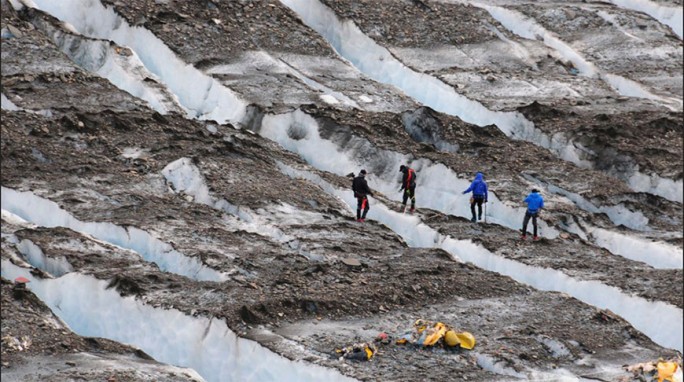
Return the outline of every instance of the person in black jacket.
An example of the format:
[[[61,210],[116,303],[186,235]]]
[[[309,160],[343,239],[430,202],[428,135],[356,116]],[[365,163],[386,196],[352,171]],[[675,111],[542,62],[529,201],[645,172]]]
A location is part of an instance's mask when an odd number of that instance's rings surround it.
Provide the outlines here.
[[[373,196],[373,194],[369,187],[365,178],[366,173],[367,173],[365,169],[362,169],[359,175],[353,179],[352,188],[354,195],[358,202],[357,207],[357,222],[365,222],[365,218],[369,209],[368,196]]]
[[[416,178],[416,172],[412,169],[405,165],[401,165],[399,171],[403,173],[402,180],[402,185],[399,191],[403,193],[401,212],[405,211],[407,202],[410,197],[411,200],[411,207],[410,212],[413,213],[415,209],[415,205],[416,199],[415,200]]]

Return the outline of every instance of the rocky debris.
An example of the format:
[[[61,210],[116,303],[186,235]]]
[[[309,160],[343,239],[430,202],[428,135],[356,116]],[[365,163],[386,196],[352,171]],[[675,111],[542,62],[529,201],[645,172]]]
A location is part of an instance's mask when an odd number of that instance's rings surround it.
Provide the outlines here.
[[[338,107],[350,108],[350,100],[360,107],[372,110],[401,110],[415,106],[415,102],[402,93],[395,91],[392,87],[374,82],[362,76],[339,57],[323,38],[303,24],[291,10],[276,0],[243,2],[191,3],[161,3],[151,0],[132,2],[105,2],[133,25],[138,20],[145,20],[140,25],[151,31],[182,59],[218,79],[222,84],[236,91],[246,100],[274,110],[289,110],[302,104],[321,103],[321,95],[333,96]]]
[[[182,57],[200,68],[205,67],[213,61],[220,63],[232,62],[237,56],[246,51],[261,50],[317,56],[332,57],[336,54],[321,37],[301,24],[296,16],[286,7],[276,0],[196,2],[168,2],[162,3],[152,0],[128,2],[106,0],[102,2],[110,6],[131,24],[147,28],[165,41]],[[220,43],[221,49],[216,49],[216,43]],[[200,33],[203,38],[195,38]]]
[[[360,261],[358,259],[350,258],[345,258],[341,260],[345,264],[351,267],[358,267],[362,265]]]
[[[644,173],[654,172],[665,178],[680,180],[682,176],[672,155],[682,156],[681,140],[671,138],[681,133],[680,128],[668,133],[668,120],[676,122],[674,126],[681,126],[681,107],[672,113],[647,101],[621,97],[600,80],[587,78],[568,79],[573,64],[554,57],[559,54],[549,50],[549,57],[536,56],[539,52],[530,48],[529,54],[540,60],[533,66],[516,64],[512,58],[488,60],[484,66],[451,68],[456,63],[432,70],[424,67],[441,58],[437,55],[433,60],[426,60],[425,55],[434,50],[436,45],[451,46],[469,53],[469,46],[489,44],[490,48],[499,39],[493,30],[525,45],[537,44],[513,36],[484,10],[468,5],[431,2],[429,11],[409,2],[380,1],[375,2],[323,1],[341,17],[352,20],[370,37],[387,48],[391,48],[399,60],[421,72],[426,71],[444,80],[469,97],[487,103],[499,103],[501,99],[513,98],[519,110],[549,136],[559,133],[596,154],[590,159],[597,169],[625,180],[636,165]],[[661,38],[667,31],[649,34],[647,45],[625,49],[623,41],[606,41],[609,37],[599,40],[594,36],[609,36],[615,40],[626,38],[605,20],[597,15],[598,11],[615,12],[614,7],[609,9],[583,3],[560,6],[555,2],[535,2],[504,6],[522,12],[561,36],[569,44],[574,43],[571,32],[575,31],[583,37],[574,45],[583,46],[601,60],[598,66],[635,80],[652,81],[665,75],[672,80],[650,84],[656,93],[662,88],[671,88],[663,97],[682,97],[680,76],[682,65],[680,43]],[[506,89],[494,92],[491,82],[505,80],[505,89],[532,83],[536,90],[510,97]],[[566,91],[560,89],[551,93],[539,93],[539,88],[554,87],[554,80],[574,88],[583,95],[560,97]],[[653,43],[672,53],[666,58],[645,59],[644,55],[650,54]],[[564,112],[552,118],[543,112],[531,112],[539,102]],[[639,57],[624,58],[632,52],[642,52]],[[460,15],[457,23],[450,22],[454,14]],[[651,158],[664,158],[660,164],[653,163]],[[650,144],[655,139],[668,141],[661,144]],[[644,119],[659,123],[642,125]],[[408,48],[427,52],[413,54]],[[648,25],[659,25],[655,20],[649,20]],[[563,68],[557,80],[555,74],[559,68]],[[648,150],[638,150],[645,142]],[[604,88],[604,92],[597,92],[596,88]],[[416,19],[421,22],[404,23]],[[533,95],[529,94],[543,94],[543,98]],[[548,50],[542,43],[540,49]],[[501,110],[501,105],[492,105]]]
[[[495,23],[484,10],[466,4],[450,3],[431,1],[426,2],[418,1],[334,1],[324,0],[323,3],[334,11],[340,18],[354,21],[364,33],[384,46],[409,47],[420,46],[424,48],[438,48],[445,45],[475,44],[498,38],[495,34],[482,20],[486,20]],[[454,15],[458,15],[458,22],[454,22]]]
[[[564,107],[535,102],[518,110],[535,124],[539,128],[551,134],[561,131],[574,141],[590,150],[594,153],[593,161],[596,168],[619,178],[627,174],[636,166],[644,173],[654,172],[665,178],[677,180],[683,177],[680,161],[683,148],[681,139],[676,139],[681,133],[682,112],[650,111],[613,112],[601,109]]]
[[[45,122],[41,116],[26,117],[3,111],[3,123],[8,133],[3,135],[3,144],[15,150],[3,150],[3,186],[41,188],[48,184],[60,194],[43,193],[83,220],[115,222],[162,232],[177,249],[190,256],[197,256],[216,269],[234,274],[234,278],[219,285],[208,283],[197,289],[189,279],[159,271],[156,267],[138,267],[139,258],[108,248],[105,255],[92,250],[65,251],[60,244],[76,240],[86,244],[89,240],[66,229],[23,229],[14,233],[18,238],[31,240],[49,256],[65,257],[76,271],[107,279],[121,294],[143,297],[150,306],[179,309],[187,313],[224,317],[233,331],[249,337],[257,324],[277,328],[310,319],[339,321],[354,318],[361,321],[398,312],[415,311],[418,316],[428,301],[443,301],[454,296],[472,301],[529,293],[526,288],[510,280],[465,264],[458,264],[442,251],[408,249],[402,241],[383,226],[372,223],[360,227],[348,219],[340,218],[347,212],[338,203],[307,182],[298,182],[292,192],[282,192],[291,182],[278,176],[272,158],[301,167],[301,160],[258,137],[222,127],[217,134],[204,134],[190,122],[167,116],[162,124],[150,116],[111,113],[71,115],[85,124],[100,127],[73,136],[82,143],[83,155],[76,157],[65,154],[59,144],[52,144],[49,137],[19,134]],[[278,190],[271,199],[295,205],[304,210],[329,215],[329,223],[309,224],[287,232],[304,234],[311,239],[301,241],[324,261],[311,261],[283,248],[266,237],[222,228],[220,211],[185,200],[181,195],[160,197],[157,188],[143,185],[155,183],[164,164],[186,155],[192,155],[212,190],[237,205],[248,206],[253,210],[266,207],[270,190]],[[144,161],[150,169],[141,175],[135,162],[121,156],[121,148],[134,147],[144,141],[157,143],[150,147]],[[65,119],[51,126],[53,136],[68,136],[78,125]],[[512,232],[502,228],[482,237],[483,243],[494,243]],[[269,181],[236,183],[229,179],[250,179],[255,169],[269,175]],[[613,256],[604,257],[615,261],[610,265],[599,265],[587,274],[596,274],[599,268],[616,267],[616,275],[626,262]],[[472,237],[471,225],[464,220],[457,225],[462,232],[447,231],[457,237]],[[621,276],[611,281],[628,290],[630,282],[643,287],[642,280]],[[386,361],[412,364],[431,363],[426,355],[410,361],[390,358]],[[52,162],[37,162],[31,152],[20,147],[34,147]],[[487,376],[472,363],[468,378],[486,380]],[[193,237],[199,234],[214,243],[199,250]],[[526,352],[519,362],[542,365],[542,358],[534,358]],[[534,265],[541,265],[557,257],[540,252]],[[19,175],[36,166],[40,169],[31,181]],[[349,186],[346,178],[321,174],[334,183]],[[238,256],[225,256],[219,248],[240,248]],[[64,177],[63,169],[81,169],[78,177]],[[361,264],[351,267],[342,261],[351,255]],[[662,287],[676,284],[682,277],[680,272]],[[217,176],[223,168],[231,168],[231,177]],[[136,192],[125,191],[130,183],[140,184]],[[562,267],[571,267],[573,255],[568,255]],[[302,197],[315,199],[316,203],[301,202]],[[289,354],[276,343],[269,346]],[[116,278],[110,275],[113,268],[120,270]],[[353,372],[365,375],[375,368]],[[216,300],[225,301],[230,305],[215,305]],[[120,174],[115,177],[102,177],[106,173]],[[243,163],[251,163],[242,173]],[[441,219],[427,220],[432,225]],[[108,269],[100,268],[106,260]],[[340,338],[329,339],[339,344]],[[418,368],[407,373],[420,373]],[[176,291],[170,299],[168,291]],[[605,347],[615,349],[616,343]]]
[[[660,23],[655,19],[640,12],[623,9],[618,13],[611,4],[570,4],[566,7],[559,8],[552,1],[540,6],[539,2],[518,4],[511,7],[534,20],[548,30],[579,51],[598,67],[613,74],[620,75],[645,84],[655,93],[669,96],[682,94],[681,82],[664,80],[668,77],[677,79],[682,68],[681,59],[681,50],[672,45],[678,45],[678,39],[668,26]],[[653,78],[656,72],[661,79]],[[669,52],[662,56],[663,51]]]
[[[329,223],[283,227],[286,233],[314,238],[310,240],[300,240],[302,247],[323,258],[344,260],[356,252],[357,241],[367,237],[367,253],[392,249],[401,250],[402,245],[393,235],[380,231],[373,225],[360,231],[349,223],[343,223],[334,215],[345,214],[347,209],[307,182],[293,182],[275,169],[273,158],[295,165],[300,160],[259,138],[232,130],[225,130],[232,144],[209,135],[203,138],[195,132],[200,128],[183,126],[189,123],[167,117],[167,124],[160,124],[152,119],[136,127],[132,118],[104,113],[98,116],[82,115],[80,119],[89,120],[88,124],[99,125],[98,139],[85,139],[88,144],[77,159],[64,155],[61,144],[52,145],[50,138],[19,135],[14,128],[3,135],[3,143],[10,147],[32,147],[39,150],[50,162],[36,161],[31,150],[3,150],[3,184],[8,187],[25,178],[18,176],[23,168],[40,168],[44,177],[38,184],[47,184],[73,191],[62,193],[61,200],[78,219],[100,221],[102,215],[119,224],[132,224],[138,228],[165,232],[161,237],[175,244],[174,248],[189,256],[197,256],[212,267],[229,273],[237,269],[250,269],[253,274],[261,275],[260,269],[242,262],[262,253],[276,254],[284,250],[283,255],[296,256],[292,249],[269,240],[258,246],[250,245],[259,236],[246,233],[225,237],[227,229],[221,229],[220,212],[200,204],[188,202],[180,197],[162,197],[157,193],[126,196],[111,194],[111,189],[121,181],[138,183],[159,173],[166,164],[184,156],[199,158],[196,163],[205,175],[206,181],[217,197],[226,197],[229,202],[255,210],[266,207],[271,203],[286,203],[306,211],[311,210],[329,216]],[[607,269],[616,271],[601,277],[604,282],[660,300],[670,297],[676,303],[678,294],[667,293],[681,289],[677,283],[683,277],[680,270],[657,270],[639,266],[643,279],[629,276],[636,265],[573,237],[570,241],[558,239],[539,249],[539,255],[533,253],[536,249],[524,247],[524,251],[503,251],[505,256],[534,265],[566,270],[573,274],[591,278]],[[187,223],[200,219],[209,224],[190,230],[214,241],[223,242],[226,248],[240,248],[241,256],[233,262],[219,251],[202,249],[201,254],[191,238],[187,238]],[[511,241],[517,237],[517,232],[496,226],[488,226],[487,231],[478,232],[478,239],[493,252],[511,248]],[[472,227],[463,219],[451,220],[450,227],[446,228],[446,216],[430,211],[424,219],[431,225],[458,239],[473,237]],[[177,142],[169,146],[163,144],[150,147],[150,155],[143,161],[135,162],[121,156],[118,148],[136,147],[138,142],[150,141],[146,136],[153,135],[159,138],[168,134],[169,139],[156,142]],[[41,118],[15,120],[12,114],[4,119],[7,126],[16,126],[31,131]],[[406,140],[372,137],[380,147],[398,149],[407,144]],[[340,223],[349,231],[345,238],[338,237],[333,244],[323,244],[318,241],[339,230]],[[380,124],[358,112],[354,119],[354,130],[363,133],[358,124],[372,126]],[[103,203],[77,191],[86,185],[112,201]],[[345,117],[327,110],[317,110],[316,115],[325,115],[344,127]],[[54,136],[67,136],[72,124],[65,121],[65,126],[52,125]],[[63,178],[59,169],[67,163],[67,168],[79,170],[79,178]],[[112,119],[127,127],[125,135],[118,135],[116,127],[105,127]],[[104,179],[99,175],[108,171],[120,174],[119,179]],[[650,277],[662,280],[655,288],[642,282]],[[348,182],[332,177],[333,182],[347,188]],[[249,181],[255,174],[260,179],[269,179],[268,183]],[[232,159],[227,167],[223,158],[229,151]],[[579,214],[576,210],[561,211],[565,214]],[[577,258],[585,256],[588,261],[576,262]],[[112,159],[100,162],[94,159],[107,157]],[[365,259],[357,258],[364,270]],[[568,243],[575,243],[573,250],[568,250]],[[385,238],[388,242],[379,241],[375,235]],[[99,180],[82,183],[90,177]],[[518,241],[513,248],[523,249]],[[295,285],[311,284],[296,281]],[[284,289],[284,285],[278,285],[276,290]],[[586,268],[588,262],[595,265]],[[495,184],[492,189],[499,193]]]
[[[240,336],[253,339],[289,358],[331,367],[360,380],[451,380],[491,381],[503,377],[487,366],[488,360],[511,373],[565,369],[582,376],[587,362],[621,365],[634,360],[635,346],[643,358],[674,357],[677,352],[659,347],[612,312],[597,309],[564,294],[537,291],[510,278],[453,260],[449,254],[439,249],[411,248],[394,231],[374,221],[357,225],[348,206],[310,181],[291,179],[280,171],[279,163],[306,170],[341,188],[349,188],[349,179],[308,167],[301,158],[244,129],[153,112],[142,102],[69,61],[50,40],[2,0],[2,93],[26,111],[2,111],[2,187],[31,192],[54,202],[77,219],[144,230],[186,256],[229,277],[223,282],[199,281],[167,271],[137,254],[67,228],[17,227],[3,220],[2,258],[24,267],[27,259],[11,239],[32,241],[50,260],[64,259],[76,272],[107,281],[110,288],[156,309],[175,309],[190,317],[217,318]],[[625,205],[646,215],[653,230],[642,235],[662,235],[681,247],[681,205],[628,190],[624,182],[599,172],[578,169],[531,144],[508,139],[494,126],[476,127],[427,108],[420,108],[398,92],[358,76],[349,81],[332,69],[327,83],[383,95],[397,113],[326,106],[302,86],[303,97],[291,100],[286,92],[261,104],[255,97],[257,113],[282,112],[312,101],[301,109],[321,123],[321,135],[341,144],[353,137],[365,138],[373,148],[407,154],[445,164],[463,178],[483,170],[500,200],[515,204],[533,183],[551,183],[603,206]],[[131,24],[148,28],[186,61],[203,70],[234,62],[235,57],[255,50],[337,60],[333,51],[280,2],[271,1],[189,2],[138,0],[109,2]],[[28,300],[40,304],[33,294],[19,301],[4,291],[12,284],[3,279],[2,372],[28,381],[40,367],[54,370],[54,380],[76,379],[135,380],[134,370],[143,370],[148,379],[193,380],[192,372],[166,370],[135,349],[107,340],[80,337],[70,332],[44,308],[25,308]],[[489,224],[475,226],[464,220],[423,209],[415,216],[456,239],[471,239],[496,254],[524,264],[555,269],[581,280],[596,280],[652,301],[662,301],[681,307],[682,270],[657,270],[602,251],[571,234],[533,244],[516,241],[516,231]],[[547,132],[559,132],[564,120],[586,145],[597,135],[608,145],[677,178],[677,119],[682,112],[671,113],[627,100],[614,99],[563,104],[538,102],[520,110]],[[381,41],[385,32],[373,27],[386,24],[392,32],[392,45],[404,48],[449,44],[459,33],[472,44],[494,41],[496,33],[477,20],[487,16],[476,8],[428,1],[351,3],[326,1],[339,15],[357,20],[367,34]],[[335,347],[364,341],[379,332],[397,332],[420,317],[450,322],[478,338],[476,352],[412,351],[393,346],[381,348],[370,362],[352,363],[329,357]],[[209,205],[187,190],[176,190],[162,174],[164,167],[186,157],[205,181],[210,197],[227,203]],[[547,211],[555,225],[576,215],[599,226],[615,228],[607,217],[558,202]],[[540,77],[573,69],[549,56],[538,67]],[[242,89],[252,86],[252,94],[267,93],[281,85],[279,81],[257,85],[245,76]],[[84,360],[104,352],[118,367],[114,370]],[[405,130],[411,116],[428,138],[421,142]],[[464,14],[463,30],[450,31],[452,8]],[[480,68],[488,84],[501,83],[502,72]],[[652,151],[637,158],[637,142],[643,139]],[[38,278],[50,278],[47,272],[25,268]],[[664,137],[649,136],[657,127],[668,130]]]
[[[364,342],[381,332],[400,333],[421,317],[434,321],[443,321],[472,332],[478,342],[473,350],[425,349],[402,345],[384,345],[376,343],[378,351],[370,362],[345,361],[344,365],[356,379],[396,380],[414,374],[426,380],[437,381],[457,375],[476,381],[497,380],[502,378],[487,367],[481,368],[483,356],[505,368],[524,374],[529,367],[548,374],[549,378],[558,378],[553,373],[556,368],[565,368],[577,375],[593,375],[609,380],[621,378],[631,381],[629,372],[590,372],[574,363],[590,358],[599,364],[605,362],[610,363],[625,355],[631,359],[629,346],[622,348],[617,337],[624,336],[639,338],[640,334],[635,331],[625,331],[624,322],[617,321],[605,322],[592,318],[601,311],[591,309],[585,313],[578,301],[561,294],[543,296],[536,292],[524,296],[524,304],[517,294],[502,299],[460,300],[446,304],[431,302],[417,311],[409,309],[378,314],[363,320],[324,320],[304,321],[282,325],[276,332],[288,339],[309,345],[318,351],[329,354],[341,343]],[[641,356],[648,358],[657,355],[646,348],[640,348]],[[325,365],[339,365],[337,358],[333,356]],[[583,329],[572,328],[578,322],[582,322]],[[574,312],[568,315],[555,313],[565,310]]]
[[[312,264],[294,255],[286,256],[277,252],[270,254],[262,250],[269,242],[264,238],[251,237],[251,241],[256,241],[252,255],[245,249],[235,261],[224,264],[222,270],[239,269],[247,270],[253,276],[246,279],[237,277],[219,284],[203,283],[207,289],[224,295],[219,299],[209,296],[204,288],[196,292],[185,286],[193,281],[170,273],[161,273],[157,268],[146,263],[140,266],[141,259],[130,252],[102,246],[73,231],[61,228],[22,229],[12,232],[19,241],[28,240],[40,248],[48,259],[62,257],[73,267],[73,271],[109,280],[109,286],[117,289],[122,296],[145,296],[147,303],[153,306],[171,306],[183,310],[217,314],[226,317],[231,325],[267,323],[276,323],[310,317],[336,317],[362,311],[364,315],[385,311],[414,303],[420,304],[423,299],[456,294],[466,297],[494,296],[485,290],[479,290],[471,285],[451,284],[446,276],[462,268],[466,273],[460,278],[464,282],[470,279],[473,266],[454,263],[448,255],[436,250],[425,251],[408,249],[396,244],[397,238],[382,235],[383,227],[368,227],[369,232],[364,235],[351,231],[349,240],[361,240],[355,246],[355,252],[364,254],[365,261],[358,266],[349,266],[343,261]],[[169,303],[164,295],[167,290],[185,290],[183,297]],[[395,248],[395,256],[388,260],[376,247]],[[208,307],[206,301],[226,301],[229,305]],[[100,270],[103,262],[109,263],[108,269],[117,269],[116,275]],[[519,293],[525,290],[511,283],[507,293]],[[78,241],[77,251],[67,249]],[[433,275],[434,279],[424,279],[422,275]],[[343,227],[337,229],[344,231],[354,227]],[[159,294],[159,299],[152,297]]]

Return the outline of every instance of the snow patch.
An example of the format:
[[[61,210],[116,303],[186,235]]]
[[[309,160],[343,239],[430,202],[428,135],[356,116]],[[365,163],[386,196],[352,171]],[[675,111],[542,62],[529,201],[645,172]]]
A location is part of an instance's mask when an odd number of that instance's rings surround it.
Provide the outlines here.
[[[529,141],[551,150],[567,160],[578,160],[581,156],[579,152],[574,152],[574,147],[565,145],[561,146],[555,145],[550,138],[538,129],[519,112],[500,112],[489,110],[485,106],[458,93],[449,85],[432,76],[413,71],[395,58],[389,51],[376,43],[366,35],[351,21],[340,22],[334,12],[318,1],[288,0],[280,1],[297,13],[307,25],[323,36],[339,54],[366,75],[379,82],[393,85],[420,102],[438,111],[459,117],[463,121],[481,126],[494,124],[508,136]]]
[[[327,94],[324,94],[319,96],[323,101],[329,104],[338,104],[339,102],[336,98],[332,96]]]
[[[650,176],[636,170],[628,180],[628,185],[634,190],[638,192],[644,192],[649,193],[663,197],[669,200],[681,203],[684,201],[684,184],[682,179],[675,181],[676,180],[661,177],[653,172]]]
[[[191,159],[187,158],[181,158],[169,164],[162,170],[162,174],[173,186],[177,192],[182,192],[193,197],[193,201],[199,203],[207,205],[215,209],[226,212],[242,221],[239,228],[249,232],[255,233],[275,238],[279,241],[287,241],[292,240],[275,227],[259,224],[263,222],[256,221],[255,215],[247,208],[237,206],[224,199],[215,198],[211,195],[208,187],[199,169],[193,164]]]
[[[17,248],[21,254],[25,256],[28,262],[33,266],[55,277],[60,277],[65,274],[72,272],[73,268],[69,262],[67,261],[65,257],[53,258],[47,257],[40,248],[31,241],[26,239],[17,244]]]
[[[28,110],[20,107],[15,104],[10,100],[3,94],[1,94],[0,101],[0,106],[3,110],[14,111],[25,111],[34,114],[41,115],[47,117],[52,117],[53,114],[51,110],[47,109],[37,110]],[[22,99],[18,95],[17,98]]]
[[[645,231],[650,230],[648,224],[649,220],[640,212],[635,212],[630,210],[622,205],[612,206],[602,206],[598,207],[580,195],[553,185],[547,185],[548,190],[556,194],[562,195],[566,197],[578,207],[586,211],[593,213],[605,213],[614,224],[619,225],[623,225],[631,229]]]
[[[648,99],[661,103],[672,110],[681,110],[682,101],[672,98],[664,98],[651,93],[642,85],[634,81],[621,76],[603,72],[592,63],[588,61],[578,52],[533,20],[516,11],[496,6],[473,2],[471,5],[484,9],[505,27],[521,37],[533,40],[540,40],[545,44],[556,51],[577,68],[580,74],[588,77],[601,79],[609,85],[619,94],[624,96]]]
[[[621,25],[615,15],[609,13],[602,10],[599,10],[595,13],[604,20],[612,25],[625,35],[633,39],[642,42],[644,40],[626,31]]]
[[[607,73],[603,73],[600,77],[604,80],[621,95],[624,96],[638,98],[649,99],[663,104],[673,111],[681,110],[682,106],[682,101],[674,98],[664,98],[653,94],[647,90],[644,86],[637,82],[618,75]]]
[[[141,157],[142,156],[146,156],[149,149],[143,149],[136,147],[127,147],[122,150],[122,152],[121,156],[128,159],[136,159]]]
[[[177,251],[170,245],[135,227],[122,227],[111,223],[85,222],[80,221],[51,201],[37,196],[31,192],[19,192],[2,186],[1,193],[1,200],[2,208],[32,223],[46,227],[64,227],[88,234],[98,239],[120,247],[133,250],[139,254],[147,261],[153,262],[159,266],[161,270],[204,281],[222,281],[228,278],[224,275],[204,265],[195,258],[189,257]]]
[[[0,104],[0,105],[3,110],[14,111],[22,110],[17,106],[5,96],[4,92],[2,95],[1,93]]]
[[[334,90],[312,79],[282,58],[275,58],[267,52],[261,51],[254,51],[243,54],[241,58],[242,62],[231,64],[225,64],[216,66],[209,69],[206,73],[213,74],[234,74],[241,75],[245,73],[244,67],[248,66],[250,70],[254,70],[275,73],[288,74],[293,76],[298,79],[310,88],[322,94],[321,98],[326,102],[332,104],[337,104],[341,103],[350,107],[359,108],[357,103],[342,93]]]
[[[607,249],[613,253],[635,261],[641,261],[659,269],[682,269],[684,265],[683,261],[684,257],[682,249],[665,243],[653,242],[600,228],[587,228],[586,231],[593,236],[594,242],[598,245]]]
[[[479,353],[475,353],[474,355],[478,366],[484,370],[489,371],[496,374],[509,376],[514,377],[521,379],[527,378],[524,374],[516,371],[510,367],[506,367],[506,362],[502,360],[497,360],[491,356],[485,354]]]
[[[36,227],[35,225],[8,211],[3,208],[1,211],[1,219],[11,224],[16,225],[22,227],[28,228],[32,228]]]
[[[648,0],[607,0],[610,2],[620,7],[629,9],[645,13],[657,20],[661,23],[669,26],[681,40],[683,37],[683,10],[681,6],[677,7],[669,7],[660,5],[656,2]]]
[[[571,352],[568,349],[564,344],[547,336],[541,335],[537,336],[537,340],[550,350],[554,358],[558,358],[572,356]]]
[[[210,133],[215,134],[218,132],[218,127],[214,125],[210,124],[206,124],[205,127]]]
[[[234,124],[240,123],[246,114],[246,104],[231,91],[209,76],[181,60],[158,38],[144,28],[131,26],[111,8],[103,6],[99,1],[87,0],[36,0],[37,6],[62,20],[70,23],[82,34],[89,37],[111,40],[122,46],[131,48],[148,71],[155,74],[178,98],[181,104],[191,113],[191,117],[208,120],[215,120],[221,123],[230,122]]]
[[[148,103],[153,109],[162,114],[173,112],[186,113],[185,109],[180,105],[177,97],[169,92],[156,76],[147,70],[135,52],[125,47],[112,46],[108,40],[91,39],[56,28],[52,23],[37,16],[31,22],[49,36],[56,45],[74,62],[88,71],[93,72],[108,80],[115,86]]]
[[[336,371],[301,361],[292,361],[272,352],[253,341],[237,337],[222,320],[202,317],[192,317],[175,309],[156,309],[132,297],[122,297],[112,288],[107,288],[109,282],[73,272],[56,279],[37,279],[27,270],[19,267],[6,260],[2,260],[2,276],[11,279],[21,276],[30,279],[29,288],[59,316],[76,333],[82,336],[103,337],[138,347],[160,362],[195,369],[206,381],[354,381]]]
[[[167,165],[161,172],[178,192],[183,192],[193,197],[194,201],[228,213],[232,217],[224,219],[224,223],[235,231],[242,230],[267,237],[281,244],[286,244],[292,249],[296,250],[302,255],[311,260],[322,260],[306,250],[299,240],[292,236],[287,234],[274,224],[294,224],[303,223],[310,224],[315,221],[323,220],[319,214],[307,213],[298,210],[292,206],[284,205],[274,207],[268,210],[262,209],[256,213],[247,208],[236,206],[224,199],[217,199],[210,195],[210,191],[200,171],[189,158],[181,158]]]
[[[584,239],[589,239],[585,234],[591,234],[591,241],[615,254],[629,259],[646,263],[656,268],[667,269],[679,269],[683,267],[682,249],[672,245],[660,242],[654,242],[625,234],[591,226],[587,223],[580,223],[580,225],[575,225],[573,229],[569,227],[568,231],[576,233],[582,231]],[[623,225],[631,229],[649,231],[648,220],[641,212],[634,212],[621,205],[616,206],[598,207],[581,196],[553,185],[547,185],[549,191],[566,197],[581,209],[593,213],[605,213],[615,225]]]
[[[32,0],[9,0],[11,6],[17,11],[23,9],[25,3],[26,4],[29,6],[33,5]]]
[[[238,209],[224,199],[216,200],[209,195],[209,190],[198,168],[192,164],[191,159],[187,158],[180,158],[166,166],[161,172],[167,180],[172,183],[173,187],[178,191],[183,191],[187,194],[193,196],[195,201],[211,206],[218,209],[226,209],[234,212]]]

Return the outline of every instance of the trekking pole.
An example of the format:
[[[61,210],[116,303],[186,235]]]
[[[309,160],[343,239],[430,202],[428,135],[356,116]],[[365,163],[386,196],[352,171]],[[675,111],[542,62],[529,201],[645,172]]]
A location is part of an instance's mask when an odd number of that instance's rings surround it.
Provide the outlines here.
[[[487,211],[487,204],[489,204],[485,202],[484,205],[485,203],[484,208],[484,223],[486,223]]]

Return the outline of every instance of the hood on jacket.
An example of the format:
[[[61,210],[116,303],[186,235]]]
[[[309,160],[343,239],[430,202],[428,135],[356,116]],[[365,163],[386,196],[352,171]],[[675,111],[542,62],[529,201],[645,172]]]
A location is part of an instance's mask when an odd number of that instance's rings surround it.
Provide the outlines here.
[[[475,177],[474,181],[481,181],[483,177],[483,174],[480,172],[478,172]]]
[[[529,194],[528,197],[530,200],[541,200],[542,198],[541,194],[540,194],[536,192],[533,192]]]

